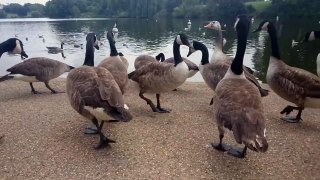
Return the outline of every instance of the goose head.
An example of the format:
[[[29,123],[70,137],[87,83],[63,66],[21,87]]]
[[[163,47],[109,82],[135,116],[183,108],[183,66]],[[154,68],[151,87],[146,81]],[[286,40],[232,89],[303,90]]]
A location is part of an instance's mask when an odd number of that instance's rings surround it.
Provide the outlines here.
[[[204,28],[216,30],[221,30],[221,25],[219,21],[212,21],[210,22],[208,23],[210,24],[205,25]]]
[[[158,61],[163,62],[165,59],[165,55],[163,53],[159,53],[156,57],[156,61],[157,59]]]
[[[19,54],[21,55],[21,59],[29,58],[28,57],[28,56],[24,50],[23,44],[22,41],[16,38],[11,38],[5,41],[6,42],[1,43],[2,48],[4,52],[7,52],[11,54]],[[0,56],[1,58],[1,54]]]
[[[179,34],[178,34],[175,40],[175,42],[179,45],[183,45],[190,46],[190,45],[187,35],[183,34],[185,33],[181,33]]]
[[[98,40],[95,33],[88,33],[86,37],[87,44],[88,46],[88,42],[90,46],[91,44],[92,43],[94,47],[98,50],[99,50]]]

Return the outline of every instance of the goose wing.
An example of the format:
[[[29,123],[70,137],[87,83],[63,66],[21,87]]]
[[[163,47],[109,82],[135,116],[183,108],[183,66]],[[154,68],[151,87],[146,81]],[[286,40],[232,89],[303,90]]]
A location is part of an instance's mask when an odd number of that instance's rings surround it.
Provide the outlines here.
[[[275,72],[275,76],[280,77],[276,79],[280,85],[286,89],[286,92],[293,96],[300,95],[311,97],[320,98],[320,78],[313,74],[305,70],[293,67],[287,66],[289,67],[284,70]]]
[[[55,69],[53,68],[57,67],[62,64],[61,62],[47,58],[42,57],[38,58],[32,58],[25,61],[16,65],[6,70],[12,74],[21,74],[27,76],[37,76],[35,77],[42,75],[46,71],[50,71],[50,69]]]
[[[169,73],[170,70],[173,66],[173,64],[169,63],[162,63],[156,62],[152,62],[150,63],[145,65],[128,74],[129,79],[131,79],[134,81],[138,82],[143,79],[145,79],[152,76],[156,76],[160,78],[164,76],[165,74]]]

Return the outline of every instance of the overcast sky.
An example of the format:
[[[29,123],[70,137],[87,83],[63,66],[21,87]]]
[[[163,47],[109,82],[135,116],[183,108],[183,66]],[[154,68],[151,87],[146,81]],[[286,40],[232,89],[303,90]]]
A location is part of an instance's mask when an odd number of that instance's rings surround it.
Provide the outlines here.
[[[45,4],[45,2],[49,1],[47,0],[0,0],[0,4],[15,3],[23,4],[28,3],[36,3]]]

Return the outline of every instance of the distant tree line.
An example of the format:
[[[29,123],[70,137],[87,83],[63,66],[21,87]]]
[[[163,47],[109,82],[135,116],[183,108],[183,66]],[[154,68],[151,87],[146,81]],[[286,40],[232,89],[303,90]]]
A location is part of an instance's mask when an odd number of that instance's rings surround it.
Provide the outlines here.
[[[50,0],[45,5],[28,3],[24,5],[14,4],[5,5],[1,11],[0,9],[0,18],[11,17],[39,17],[62,18],[96,17],[113,17],[144,18],[149,18],[167,15],[180,18],[206,18],[229,17],[234,17],[238,14],[248,13],[255,14],[255,9],[251,6],[246,6],[244,2],[251,2],[264,1],[262,0]],[[263,17],[271,17],[276,15],[292,17],[310,16],[319,17],[320,13],[318,9],[320,6],[320,0],[272,0],[271,6],[263,11],[260,15]]]

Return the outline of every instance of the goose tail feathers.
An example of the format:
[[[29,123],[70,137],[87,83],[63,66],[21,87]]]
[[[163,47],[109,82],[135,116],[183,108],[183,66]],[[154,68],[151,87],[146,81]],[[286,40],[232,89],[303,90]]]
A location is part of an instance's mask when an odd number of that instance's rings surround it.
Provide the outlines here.
[[[9,75],[8,73],[7,75],[3,76],[0,78],[0,82],[1,82],[14,78],[14,77]]]

